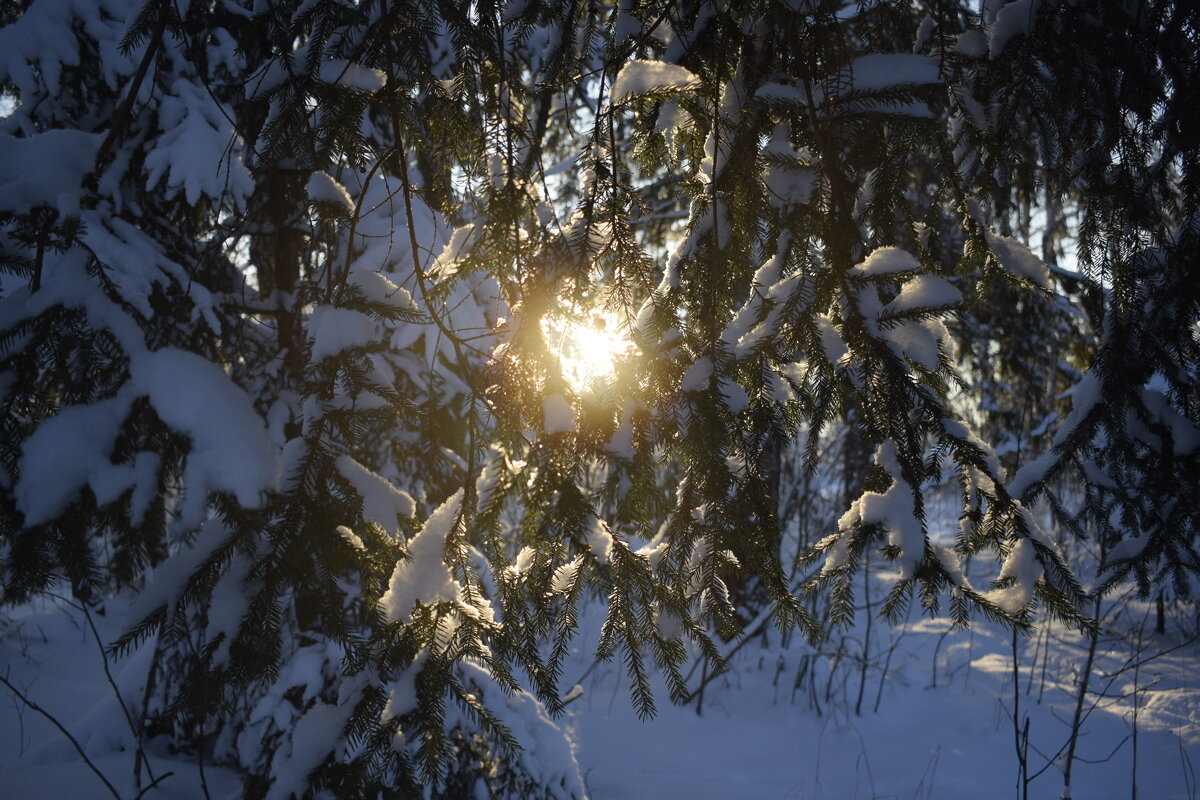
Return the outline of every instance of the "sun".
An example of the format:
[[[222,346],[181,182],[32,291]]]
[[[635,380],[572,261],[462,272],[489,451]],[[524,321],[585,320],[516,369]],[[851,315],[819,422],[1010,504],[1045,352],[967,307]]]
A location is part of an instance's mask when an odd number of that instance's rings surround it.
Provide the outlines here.
[[[548,318],[543,322],[547,344],[552,352],[560,361],[564,379],[577,392],[586,391],[595,384],[615,376],[618,362],[635,351],[636,347],[628,335],[627,328],[617,319],[599,312],[594,312],[582,318]]]

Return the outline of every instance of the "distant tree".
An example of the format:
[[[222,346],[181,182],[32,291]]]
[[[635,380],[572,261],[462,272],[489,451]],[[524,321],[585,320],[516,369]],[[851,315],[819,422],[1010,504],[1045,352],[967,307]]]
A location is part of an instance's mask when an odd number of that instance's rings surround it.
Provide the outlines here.
[[[1187,3],[998,3],[748,2],[491,3],[310,0],[104,0],[95,4],[34,0],[0,10],[0,289],[0,561],[6,602],[17,603],[60,583],[91,606],[130,604],[131,629],[115,648],[153,647],[151,688],[138,711],[154,734],[243,770],[246,797],[300,797],[311,787],[341,795],[582,796],[584,789],[569,749],[546,715],[561,709],[559,678],[585,598],[601,596],[609,607],[596,655],[624,662],[638,713],[654,713],[649,674],[661,669],[677,702],[689,694],[680,666],[695,651],[721,667],[713,636],[731,638],[760,613],[816,639],[824,633],[803,597],[826,591],[834,625],[852,617],[854,570],[876,551],[899,575],[882,611],[893,616],[913,600],[965,623],[976,612],[1025,630],[1038,610],[1082,624],[1084,592],[1034,511],[1043,500],[1068,532],[1101,540],[1100,580],[1137,579],[1144,593],[1167,578],[1181,594],[1196,573],[1197,415],[1197,169],[1198,13]],[[802,468],[842,475],[842,518],[800,561],[813,566],[803,586],[781,556],[780,511],[792,442],[805,443]],[[577,323],[606,318],[634,340],[606,379],[570,381],[561,340]],[[924,498],[950,468],[962,491],[961,531],[952,546],[929,541]],[[971,587],[961,563],[989,553],[1002,563],[993,586]],[[836,465],[820,445],[843,427]],[[1079,266],[1051,262],[1072,242]]]

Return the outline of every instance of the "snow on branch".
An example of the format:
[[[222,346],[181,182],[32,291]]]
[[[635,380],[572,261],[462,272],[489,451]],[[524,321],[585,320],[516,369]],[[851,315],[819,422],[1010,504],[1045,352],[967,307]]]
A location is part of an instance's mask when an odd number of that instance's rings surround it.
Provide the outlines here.
[[[611,94],[611,101],[613,105],[619,104],[634,96],[657,92],[678,91],[693,88],[699,84],[699,78],[685,67],[654,60],[640,59],[628,62],[622,67],[613,84]]]

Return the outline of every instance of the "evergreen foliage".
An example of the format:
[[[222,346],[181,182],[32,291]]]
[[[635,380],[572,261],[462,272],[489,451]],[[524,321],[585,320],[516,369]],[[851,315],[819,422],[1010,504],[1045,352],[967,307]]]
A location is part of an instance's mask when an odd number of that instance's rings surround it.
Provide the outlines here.
[[[944,604],[960,624],[976,613],[1028,630],[1040,611],[1086,626],[1085,597],[1126,579],[1186,595],[1200,568],[1197,330],[1200,290],[1189,272],[1200,256],[1199,14],[1189,3],[1028,0],[975,4],[753,0],[595,3],[288,0],[31,0],[0,11],[0,427],[0,570],[6,603],[63,590],[93,607],[128,606],[133,625],[113,650],[153,652],[150,684],[138,710],[152,735],[242,769],[246,797],[407,796],[582,797],[582,778],[557,727],[563,660],[574,645],[623,662],[637,712],[653,715],[652,671],[664,673],[674,702],[690,696],[684,668],[696,652],[721,669],[719,647],[761,614],[814,640],[854,615],[854,574],[877,552],[897,573],[883,615]],[[800,472],[843,475],[841,520],[794,563],[782,545],[788,482]],[[634,340],[609,377],[582,386],[567,379],[556,334],[604,312]],[[950,474],[959,487],[962,523],[951,544],[931,541],[925,497]],[[1042,526],[1046,510],[1071,535],[1099,544],[1096,574],[1078,579]],[[609,614],[596,642],[577,642],[579,606],[604,597]],[[972,587],[962,561],[991,556],[1002,564],[994,586]],[[847,437],[839,462],[821,446],[836,429]],[[832,602],[819,621],[807,601],[820,592]]]

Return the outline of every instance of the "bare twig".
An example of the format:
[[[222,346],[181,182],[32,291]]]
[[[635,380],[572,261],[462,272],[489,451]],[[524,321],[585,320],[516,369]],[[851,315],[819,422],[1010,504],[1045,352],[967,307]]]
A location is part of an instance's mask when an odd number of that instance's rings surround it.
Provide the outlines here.
[[[1131,800],[1138,800],[1138,785],[1137,781],[1139,732],[1139,716],[1141,696],[1140,683],[1140,661],[1135,663],[1134,670],[1133,693],[1132,741],[1131,772]],[[1137,641],[1135,649],[1135,657],[1140,657],[1142,649],[1142,641],[1145,625],[1145,618],[1137,631]],[[1161,612],[1158,620],[1160,627],[1162,623]],[[1162,595],[1160,590],[1159,600],[1161,603]]]
[[[142,731],[142,727],[135,722],[111,673],[107,651],[88,607],[85,603],[74,601],[70,598],[53,592],[46,592],[47,596],[54,598],[70,607],[82,612],[99,650],[103,669],[106,679],[115,696],[137,745],[134,767],[135,786],[140,787],[141,781],[141,765],[145,763],[147,775],[153,783],[157,781],[145,756]]]
[[[173,776],[175,772],[167,772],[155,779],[145,787],[135,796],[135,800],[140,800],[148,792],[166,779]]]
[[[1084,717],[1083,712],[1084,703],[1092,670],[1094,664],[1099,635],[1098,625],[1089,632],[1089,646],[1076,698],[1076,703],[1071,726],[1071,733],[1068,742],[1068,747],[1063,767],[1064,783],[1061,797],[1065,800],[1071,800],[1071,779],[1073,762],[1076,757],[1075,753],[1079,735],[1080,726]],[[1100,619],[1100,599],[1097,595],[1095,602],[1095,618]]]
[[[1011,714],[1014,736],[1014,742],[1018,764],[1018,786],[1020,800],[1028,800],[1028,792],[1029,784],[1032,779],[1029,774],[1028,762],[1029,719],[1027,715],[1022,726],[1020,707],[1020,690],[1018,648],[1018,631],[1013,627],[1011,639],[1013,703]]]
[[[134,770],[135,774],[135,785],[139,787],[141,782],[140,769],[143,763],[152,786],[157,782],[148,761],[145,757],[142,732],[134,720],[111,673],[107,653],[89,610],[86,604],[80,603],[81,608],[97,644],[101,656],[103,669],[106,679],[114,694],[121,709],[137,745]]]
[[[866,627],[863,638],[858,692],[855,707],[855,716],[861,716],[861,710],[868,672],[869,660],[869,652],[872,629],[872,622],[874,616],[870,591],[870,553],[868,550],[862,567],[864,598],[866,606]],[[936,671],[934,681],[936,685]]]
[[[88,767],[104,784],[113,797],[121,800],[120,795],[108,779],[91,760],[74,736],[50,713],[34,702],[18,689],[5,676],[0,676],[0,682],[16,697],[32,710],[42,715],[56,727],[70,742]]]

